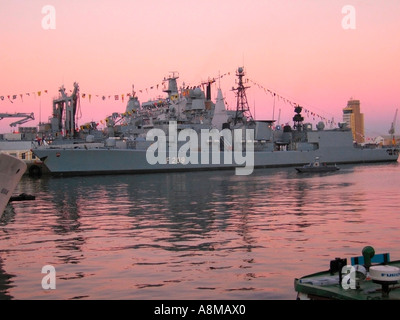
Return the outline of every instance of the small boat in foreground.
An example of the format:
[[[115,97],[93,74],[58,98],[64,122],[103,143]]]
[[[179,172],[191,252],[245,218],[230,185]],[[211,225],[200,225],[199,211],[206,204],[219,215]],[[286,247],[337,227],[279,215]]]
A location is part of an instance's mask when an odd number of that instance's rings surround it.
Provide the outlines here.
[[[24,161],[10,155],[4,153],[0,153],[0,217],[1,217],[18,183],[25,172],[27,168],[27,166]]]
[[[334,165],[329,165],[325,163],[321,163],[319,159],[319,157],[316,157],[314,162],[305,165],[301,167],[295,167],[296,170],[300,173],[304,173],[323,172],[327,172],[336,171],[340,169],[336,164]]]
[[[330,270],[319,272],[295,279],[294,286],[298,300],[396,300],[400,299],[400,260],[394,261],[390,261],[390,257],[389,253],[375,254],[375,250],[370,246],[366,246],[362,251],[362,256],[351,258],[351,265],[347,265],[347,259],[336,258],[330,262]]]

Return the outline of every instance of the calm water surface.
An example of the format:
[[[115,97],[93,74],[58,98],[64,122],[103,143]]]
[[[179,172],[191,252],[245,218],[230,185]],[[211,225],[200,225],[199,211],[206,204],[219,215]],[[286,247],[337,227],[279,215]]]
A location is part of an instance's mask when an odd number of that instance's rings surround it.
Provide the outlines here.
[[[0,225],[0,299],[267,299],[294,299],[293,278],[329,268],[329,261],[337,257],[359,256],[364,245],[372,245],[378,253],[390,251],[392,259],[400,259],[400,196],[400,163],[351,166],[341,166],[341,170],[334,173],[311,175],[297,173],[293,168],[256,170],[251,176],[236,176],[233,171],[56,178],[46,177],[39,179],[23,178],[15,194],[24,193],[36,195],[35,201],[13,203],[11,212],[1,218]],[[40,272],[45,264],[56,268],[56,290],[43,290],[41,284],[44,275]]]

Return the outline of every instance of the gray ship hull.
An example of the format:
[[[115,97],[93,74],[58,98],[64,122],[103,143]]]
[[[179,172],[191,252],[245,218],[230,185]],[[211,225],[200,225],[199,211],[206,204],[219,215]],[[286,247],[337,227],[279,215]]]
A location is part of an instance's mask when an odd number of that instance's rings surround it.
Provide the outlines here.
[[[52,174],[61,175],[81,175],[129,173],[137,173],[183,171],[210,170],[233,169],[239,167],[244,167],[243,163],[238,164],[233,161],[231,165],[224,163],[222,154],[220,163],[201,164],[200,159],[200,151],[197,155],[199,160],[197,164],[190,163],[184,164],[174,160],[170,161],[166,164],[149,164],[146,157],[146,150],[124,149],[99,149],[38,149],[34,151],[37,156],[42,159]],[[365,149],[353,147],[345,148],[332,148],[320,149],[313,151],[258,151],[254,152],[254,168],[259,168],[297,166],[308,164],[313,161],[316,157],[320,157],[325,163],[330,164],[368,163],[379,162],[395,162],[398,158],[398,149],[388,148]],[[212,153],[209,154],[211,159]]]

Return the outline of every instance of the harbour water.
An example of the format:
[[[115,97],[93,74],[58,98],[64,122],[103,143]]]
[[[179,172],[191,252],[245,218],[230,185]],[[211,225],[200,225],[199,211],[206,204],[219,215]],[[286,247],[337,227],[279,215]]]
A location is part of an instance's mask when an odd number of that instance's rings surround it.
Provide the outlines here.
[[[359,256],[364,245],[372,245],[377,253],[390,252],[392,259],[400,259],[400,196],[400,167],[398,163],[359,165],[341,165],[341,170],[332,173],[312,174],[298,174],[294,168],[258,169],[250,176],[236,176],[233,171],[222,171],[52,178],[43,176],[39,179],[24,177],[15,192],[36,195],[35,201],[13,202],[11,211],[0,220],[0,299],[195,299],[292,300],[297,297],[293,287],[294,278],[315,272],[329,269],[329,261],[337,257]],[[56,269],[56,289],[42,289],[42,268],[47,264]]]

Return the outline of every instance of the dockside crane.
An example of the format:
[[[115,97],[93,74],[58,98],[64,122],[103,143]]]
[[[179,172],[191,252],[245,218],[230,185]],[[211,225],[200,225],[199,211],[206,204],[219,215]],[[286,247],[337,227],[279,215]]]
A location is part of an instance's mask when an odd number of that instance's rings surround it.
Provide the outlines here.
[[[0,113],[0,120],[1,120],[5,118],[24,118],[22,119],[14,122],[10,124],[11,127],[15,127],[16,126],[27,122],[35,119],[34,117],[34,113],[29,113],[31,114],[25,113],[16,113],[12,114],[8,113]]]
[[[392,124],[391,123],[391,128],[389,130],[389,134],[391,135],[392,139],[392,144],[394,145],[396,144],[395,137],[395,129],[397,117],[398,111],[398,109],[396,109],[394,118]]]

